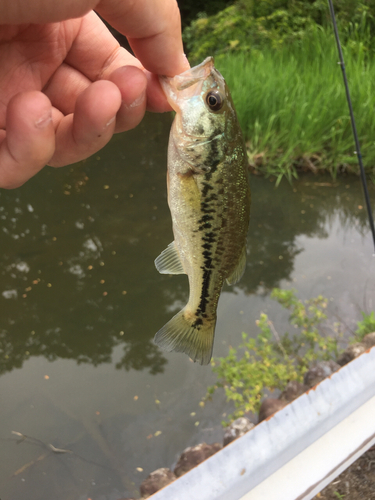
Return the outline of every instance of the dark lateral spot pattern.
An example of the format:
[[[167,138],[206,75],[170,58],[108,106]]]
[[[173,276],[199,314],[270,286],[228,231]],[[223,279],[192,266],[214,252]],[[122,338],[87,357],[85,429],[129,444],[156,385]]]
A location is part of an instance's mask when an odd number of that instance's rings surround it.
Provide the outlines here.
[[[203,199],[207,196],[208,191],[215,189],[213,187],[213,186],[206,182],[203,182],[203,186],[204,186],[202,191],[203,201],[207,203],[207,200]],[[205,175],[205,179],[209,174],[211,173],[206,173]]]
[[[210,150],[206,157],[206,158],[203,164],[206,168],[209,168],[209,172],[205,173],[205,178],[207,181],[211,180],[213,173],[216,172],[218,166],[220,162],[220,154],[218,140],[214,140],[214,137],[218,136],[222,131],[219,129],[215,128],[209,137],[210,143]]]
[[[195,232],[203,232],[202,237],[202,254],[204,259],[202,269],[203,273],[200,299],[196,314],[196,318],[194,326],[199,329],[203,323],[203,318],[207,318],[207,305],[210,299],[210,285],[214,268],[214,263],[218,261],[217,257],[221,255],[223,251],[222,246],[218,245],[217,237],[220,227],[214,225],[215,216],[211,215],[217,212],[217,204],[218,196],[216,193],[216,179],[214,183],[212,178],[220,162],[220,153],[218,141],[212,139],[222,132],[218,129],[215,129],[210,136],[210,150],[207,154],[203,165],[210,170],[204,174],[203,187],[200,208],[202,215],[198,221],[198,228]],[[222,184],[222,179],[218,180],[218,184]]]
[[[203,321],[202,318],[197,318],[193,324],[193,327],[196,328],[202,325],[203,325]]]

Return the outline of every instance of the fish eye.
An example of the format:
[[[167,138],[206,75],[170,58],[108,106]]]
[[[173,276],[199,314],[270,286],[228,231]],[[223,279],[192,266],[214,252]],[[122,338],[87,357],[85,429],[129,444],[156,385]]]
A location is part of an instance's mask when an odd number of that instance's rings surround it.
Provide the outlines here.
[[[213,90],[209,92],[208,92],[206,96],[206,102],[209,108],[213,111],[218,111],[222,108],[224,101],[223,97],[222,96],[218,90]]]

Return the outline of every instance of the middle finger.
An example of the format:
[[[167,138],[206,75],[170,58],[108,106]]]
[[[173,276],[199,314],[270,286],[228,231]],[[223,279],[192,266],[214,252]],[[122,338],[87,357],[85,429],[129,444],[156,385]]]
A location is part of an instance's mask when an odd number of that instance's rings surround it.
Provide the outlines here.
[[[74,111],[76,101],[78,97],[92,82],[84,75],[67,64],[62,63],[60,67],[58,68],[44,87],[43,92],[50,100],[53,106],[59,110],[66,116]]]

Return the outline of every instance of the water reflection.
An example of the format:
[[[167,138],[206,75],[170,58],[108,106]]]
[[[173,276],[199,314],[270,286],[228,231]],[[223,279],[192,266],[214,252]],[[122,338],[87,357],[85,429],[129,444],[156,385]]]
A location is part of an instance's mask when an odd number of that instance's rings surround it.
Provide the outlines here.
[[[0,373],[22,366],[23,361],[32,356],[42,355],[51,361],[57,358],[74,358],[79,363],[97,364],[110,362],[113,349],[118,344],[124,344],[124,355],[117,367],[141,369],[146,367],[153,373],[161,372],[166,361],[151,340],[157,325],[150,329],[148,317],[152,317],[154,309],[163,310],[162,294],[152,266],[158,239],[154,223],[159,216],[157,203],[164,203],[166,139],[169,131],[170,116],[160,120],[150,116],[153,125],[145,123],[136,133],[126,135],[127,143],[123,145],[123,136],[118,136],[102,155],[71,169],[52,170],[47,168],[22,188],[10,192],[2,191],[0,196],[1,237],[0,348],[4,355],[0,357]],[[147,294],[145,299],[140,299],[148,288],[152,294],[152,305]]]
[[[95,157],[73,168],[57,170],[46,169],[22,188],[10,192],[2,191],[0,197],[1,242],[0,339],[0,374],[21,367],[24,361],[34,356],[43,356],[51,361],[61,358],[97,365],[112,362],[113,348],[122,345],[123,355],[115,364],[118,369],[148,370],[152,375],[163,372],[167,359],[152,342],[153,334],[187,301],[188,287],[185,277],[158,276],[153,264],[154,259],[172,239],[170,217],[166,203],[165,170],[166,144],[171,118],[150,116],[140,128],[125,135],[117,136],[105,150]],[[284,182],[276,191],[268,179],[252,178],[253,201],[247,270],[238,286],[245,294],[266,293],[283,280],[290,280],[295,258],[302,250],[296,241],[300,235],[318,238],[327,238],[331,221],[338,216],[343,228],[354,227],[364,234],[368,229],[365,210],[361,208],[362,196],[358,183],[348,179],[338,182],[308,176],[296,182],[293,187]],[[226,292],[233,292],[237,288],[226,287]]]
[[[308,176],[302,177],[291,186],[284,181],[277,189],[269,188],[272,181],[256,178],[252,179],[253,201],[249,240],[249,258],[245,276],[237,285],[247,293],[254,293],[262,290],[266,293],[279,284],[281,280],[290,280],[294,267],[294,259],[302,250],[297,241],[300,234],[312,238],[326,238],[332,227],[333,221],[337,219],[344,231],[354,227],[363,235],[369,232],[369,228],[365,210],[361,205],[363,199],[359,183],[348,178],[335,182],[331,182],[325,177],[320,178]],[[374,185],[371,190],[374,194]]]
[[[209,367],[194,366],[184,355],[162,353],[152,343],[153,334],[187,301],[188,287],[186,276],[159,276],[152,262],[172,239],[170,215],[166,204],[165,159],[170,117],[149,116],[139,129],[115,138],[102,153],[71,169],[45,170],[19,190],[0,192],[0,373],[1,467],[0,472],[1,495],[9,499],[55,500],[114,500],[135,495],[141,480],[158,467],[170,467],[184,448],[198,443],[220,441],[222,437],[220,422],[227,407],[224,397],[202,409],[197,405],[214,378]],[[373,296],[373,271],[369,272],[370,238],[359,180],[351,177],[334,183],[308,175],[291,186],[284,182],[276,191],[273,183],[263,178],[252,178],[253,201],[247,272],[237,286],[225,288],[220,304],[214,355],[226,355],[230,344],[239,344],[242,330],[254,336],[258,332],[254,323],[261,311],[269,312],[282,332],[287,320],[267,296],[268,290],[277,285],[288,286],[295,281],[300,296],[307,298],[321,293],[335,299],[329,303],[334,312],[342,313],[352,326],[359,316],[352,306],[362,299],[364,285],[368,297]],[[16,446],[11,430],[20,431],[43,442],[25,441]],[[42,443],[71,450],[72,454],[53,454]],[[370,186],[372,200],[375,193],[374,186]]]

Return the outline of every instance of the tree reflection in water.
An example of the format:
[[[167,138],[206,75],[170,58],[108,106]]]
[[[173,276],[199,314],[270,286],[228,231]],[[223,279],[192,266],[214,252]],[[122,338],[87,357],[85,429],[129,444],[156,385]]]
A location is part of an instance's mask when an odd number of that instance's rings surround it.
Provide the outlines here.
[[[1,246],[0,274],[1,278],[0,299],[0,374],[19,367],[31,356],[43,356],[52,361],[58,358],[74,359],[79,363],[101,364],[111,362],[115,346],[123,346],[123,355],[116,365],[118,369],[148,370],[153,374],[162,373],[167,360],[153,342],[153,334],[187,298],[188,288],[186,277],[159,276],[152,262],[171,240],[171,223],[166,201],[165,170],[166,149],[170,118],[161,120],[151,116],[140,128],[117,138],[99,155],[75,167],[58,170],[46,169],[23,187],[13,191],[2,191],[0,196]],[[367,230],[366,212],[358,207],[363,203],[358,179],[334,181],[309,176],[303,177],[292,186],[284,181],[276,190],[270,180],[252,177],[253,204],[249,240],[249,255],[246,273],[237,286],[247,294],[266,293],[282,281],[290,279],[296,255],[303,250],[295,242],[299,235],[326,239],[332,220],[338,216],[343,227],[356,226],[362,233]]]

